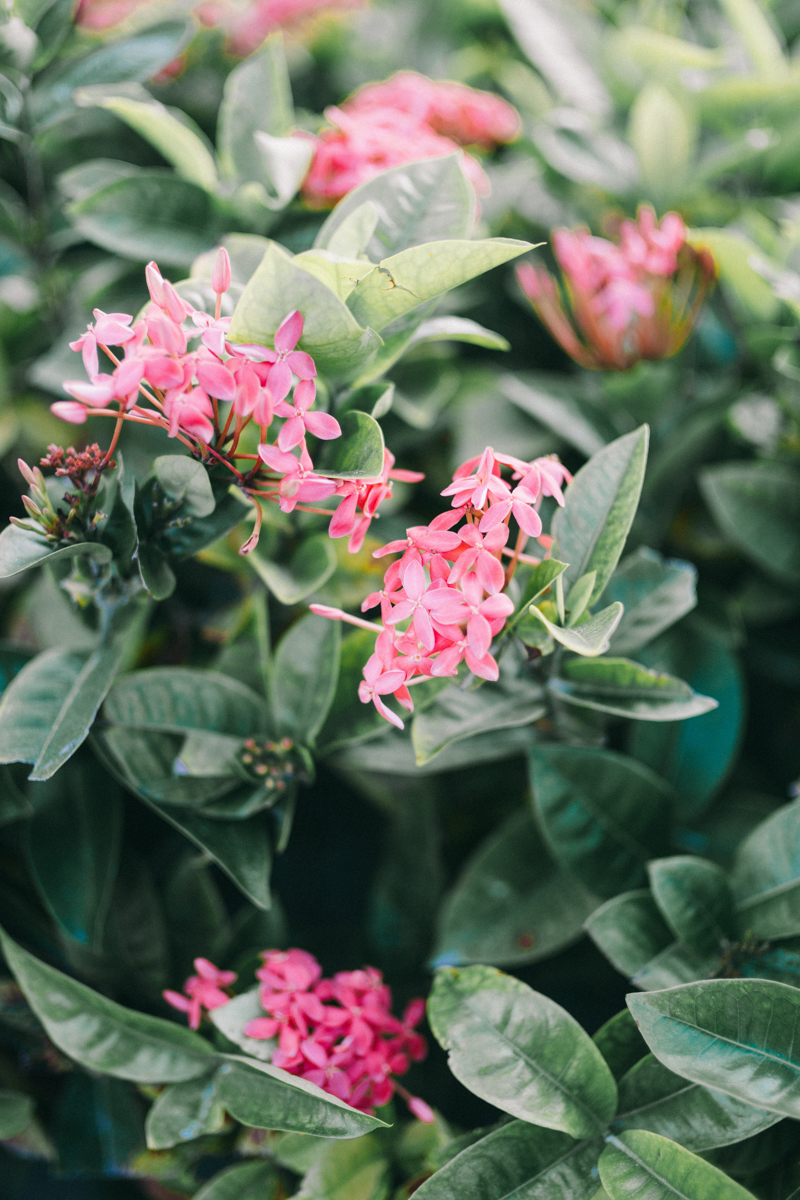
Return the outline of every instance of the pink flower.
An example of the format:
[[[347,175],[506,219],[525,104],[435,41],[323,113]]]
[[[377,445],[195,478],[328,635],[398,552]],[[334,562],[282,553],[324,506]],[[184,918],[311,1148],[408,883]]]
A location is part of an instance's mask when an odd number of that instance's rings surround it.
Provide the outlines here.
[[[295,27],[298,23],[322,11],[336,11],[359,7],[364,0],[249,0],[244,4],[239,4],[232,0],[203,0],[194,11],[203,25],[221,28],[227,35],[225,48],[227,53],[244,58],[253,53],[271,31],[282,26]],[[133,0],[88,0],[92,3],[131,3]]]
[[[281,450],[289,450],[304,441],[307,432],[320,439],[328,440],[341,436],[341,428],[335,418],[326,413],[317,413],[309,411],[315,399],[316,386],[312,378],[300,382],[295,389],[293,407],[284,401],[277,403],[274,409],[287,418],[278,436],[278,445]]]
[[[469,615],[467,621],[467,643],[472,654],[480,661],[488,652],[491,645],[495,623],[499,621],[502,625],[507,617],[514,611],[514,604],[507,595],[498,594],[483,600],[483,589],[476,575],[468,573],[462,581],[461,590]]]
[[[358,695],[362,703],[373,702],[378,712],[399,729],[405,728],[402,720],[386,706],[380,697],[393,693],[405,685],[406,677],[404,670],[396,669],[386,671],[383,663],[377,655],[373,654],[363,668],[364,680],[359,684]]]
[[[300,949],[293,949],[286,951],[273,950],[263,952],[261,956],[265,965],[256,971],[256,977],[275,991],[305,991],[317,983],[321,976],[321,968],[312,955]]]
[[[274,339],[274,350],[251,344],[236,345],[235,349],[257,363],[269,364],[261,381],[269,388],[276,406],[276,411],[280,413],[278,406],[291,390],[293,372],[302,381],[313,380],[316,375],[316,367],[310,355],[295,348],[302,335],[304,323],[302,314],[295,310],[287,315],[278,327]]]
[[[228,1003],[230,996],[222,989],[228,987],[236,981],[237,976],[235,972],[219,970],[206,958],[196,958],[193,963],[197,974],[189,977],[184,984],[184,995],[167,989],[162,994],[171,1006],[188,1014],[190,1027],[196,1030],[199,1026],[203,1009],[210,1011]]]
[[[396,605],[387,623],[394,625],[410,617],[418,641],[430,651],[434,645],[434,631],[431,618],[435,617],[444,624],[458,623],[464,611],[462,596],[457,590],[428,583],[420,563],[412,558],[400,571],[404,597]]]
[[[276,445],[259,444],[258,451],[260,458],[271,469],[284,475],[278,486],[279,506],[283,512],[292,512],[298,502],[313,502],[328,498],[336,491],[336,481],[315,475],[312,462],[305,447],[301,447],[301,454],[299,459],[289,452],[280,451]]]
[[[503,568],[496,554],[507,543],[509,532],[507,525],[500,524],[484,536],[475,525],[466,525],[460,530],[459,535],[464,548],[459,554],[447,580],[449,584],[457,584],[470,570],[474,571],[484,591],[492,595],[502,590],[505,580]]]
[[[492,501],[506,499],[510,493],[510,488],[500,475],[500,469],[491,447],[487,447],[480,459],[474,474],[456,479],[442,491],[442,495],[453,495],[452,505],[459,508],[468,505],[475,509],[482,510],[491,496]]]

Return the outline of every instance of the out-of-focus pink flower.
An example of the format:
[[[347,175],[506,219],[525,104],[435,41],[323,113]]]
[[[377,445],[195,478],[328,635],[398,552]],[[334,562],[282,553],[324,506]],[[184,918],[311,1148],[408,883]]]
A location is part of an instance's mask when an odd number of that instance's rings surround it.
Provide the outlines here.
[[[277,28],[292,28],[322,12],[339,12],[362,6],[363,0],[251,0],[240,5],[233,0],[205,0],[195,8],[196,15],[205,26],[221,28],[227,34],[226,51],[238,57],[245,57],[254,52],[271,31]]]
[[[525,262],[516,268],[519,285],[552,335],[574,360],[586,368],[625,370],[640,360],[665,358],[677,353],[688,337],[705,296],[717,275],[711,252],[688,245],[683,221],[677,213],[667,213],[659,226],[652,208],[641,206],[635,219],[620,222],[618,244],[592,235],[586,229],[554,231],[553,248],[562,272],[568,306],[563,302],[559,286],[546,269]]]
[[[190,1027],[196,1030],[199,1026],[203,1010],[210,1011],[227,1003],[231,996],[224,990],[236,981],[236,972],[220,970],[206,958],[196,958],[193,963],[197,974],[189,977],[185,982],[183,994],[166,989],[162,994],[170,1005],[180,1011],[187,1013]]]

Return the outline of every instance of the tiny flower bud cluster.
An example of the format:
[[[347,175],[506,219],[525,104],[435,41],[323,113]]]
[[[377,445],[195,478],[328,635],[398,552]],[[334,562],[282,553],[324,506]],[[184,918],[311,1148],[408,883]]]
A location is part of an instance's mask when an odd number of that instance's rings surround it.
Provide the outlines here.
[[[499,678],[498,664],[490,652],[493,638],[501,632],[515,605],[504,592],[528,537],[540,537],[543,528],[538,509],[544,496],[552,496],[563,506],[562,484],[572,476],[554,456],[528,462],[487,449],[481,455],[462,464],[442,494],[451,498],[451,511],[440,514],[429,525],[408,528],[406,537],[376,550],[374,555],[401,554],[387,569],[382,590],[368,596],[361,607],[364,612],[380,604],[382,619],[373,654],[365,665],[358,695],[364,704],[372,701],[383,717],[402,730],[403,722],[382,699],[391,694],[408,712],[414,709],[408,686],[425,678],[455,676],[463,659],[471,672],[493,682]],[[324,605],[311,605],[314,613],[375,629],[374,625]],[[514,552],[506,551],[511,516],[519,529]],[[502,555],[512,554],[508,572],[502,567]],[[511,482],[502,477],[501,467],[510,468]]]
[[[435,1116],[425,1102],[408,1094],[395,1077],[407,1073],[412,1061],[421,1061],[427,1053],[426,1040],[414,1030],[426,1013],[423,999],[412,1000],[400,1020],[391,1014],[391,993],[380,972],[372,967],[338,973],[331,979],[323,979],[321,968],[313,956],[298,948],[285,951],[271,950],[262,952],[263,966],[256,971],[261,1007],[266,1015],[251,1020],[242,1030],[247,1038],[276,1042],[271,1054],[271,1064],[312,1083],[355,1108],[370,1113],[387,1103],[397,1091],[418,1119],[431,1123]],[[233,972],[220,971],[205,959],[196,959],[196,974],[187,980],[182,994],[167,990],[163,994],[169,1004],[188,1015],[191,1028],[199,1027],[203,1009],[210,1011],[228,1002],[226,988],[237,979]]]
[[[553,248],[562,272],[572,315],[563,307],[557,284],[545,269],[525,262],[516,269],[519,284],[552,335],[575,361],[587,368],[624,370],[642,359],[658,359],[676,354],[689,335],[708,287],[716,277],[713,259],[707,251],[694,249],[687,243],[685,226],[679,214],[668,212],[659,225],[653,209],[642,205],[635,220],[621,221],[618,244],[592,235],[585,229],[554,231]]]

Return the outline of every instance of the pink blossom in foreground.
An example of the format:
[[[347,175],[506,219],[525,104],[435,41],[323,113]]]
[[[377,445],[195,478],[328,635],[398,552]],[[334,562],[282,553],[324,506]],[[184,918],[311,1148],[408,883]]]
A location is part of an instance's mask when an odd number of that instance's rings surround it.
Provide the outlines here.
[[[586,229],[554,231],[553,248],[561,270],[568,306],[563,302],[559,286],[544,267],[524,263],[516,268],[519,285],[552,335],[575,361],[586,368],[624,370],[642,359],[658,359],[675,355],[688,337],[706,293],[715,280],[716,268],[710,252],[693,248],[686,242],[686,229],[678,213],[668,213],[659,224],[651,207],[641,206],[636,221],[625,220],[620,223],[618,244],[592,235]]]
[[[436,1119],[428,1104],[404,1090],[395,1077],[406,1073],[413,1061],[422,1061],[427,1053],[426,1041],[415,1029],[426,1013],[423,999],[411,1000],[400,1020],[391,1013],[392,994],[376,968],[340,972],[330,979],[323,979],[321,969],[313,956],[300,949],[262,951],[263,966],[256,971],[262,1015],[250,1021],[242,1032],[254,1040],[273,1041],[272,1064],[317,1086],[363,1112],[372,1113],[399,1092],[419,1120],[430,1123]],[[236,980],[232,972],[220,972],[203,958],[194,961],[198,974],[187,979],[183,994],[167,991],[163,993],[169,1004],[188,1014],[191,1027],[198,1028],[203,1009],[210,1010],[228,1002],[229,996],[220,989]]]
[[[515,607],[505,591],[529,536],[539,537],[549,550],[550,539],[542,535],[538,509],[544,496],[552,496],[563,506],[562,485],[572,477],[555,456],[526,462],[488,447],[481,455],[460,465],[442,495],[452,498],[452,509],[435,517],[428,526],[409,527],[405,537],[376,550],[373,555],[401,554],[386,570],[383,588],[367,597],[362,606],[364,612],[381,605],[381,626],[324,605],[312,604],[310,609],[319,615],[355,624],[376,633],[375,651],[365,665],[358,695],[363,703],[372,703],[384,718],[402,730],[404,721],[385,702],[391,694],[407,711],[414,711],[409,686],[426,678],[455,676],[463,660],[474,675],[495,682],[499,677],[499,666],[491,652],[493,639],[500,635]],[[512,517],[518,530],[514,551],[506,549]],[[503,554],[512,556],[508,572],[502,566]]]

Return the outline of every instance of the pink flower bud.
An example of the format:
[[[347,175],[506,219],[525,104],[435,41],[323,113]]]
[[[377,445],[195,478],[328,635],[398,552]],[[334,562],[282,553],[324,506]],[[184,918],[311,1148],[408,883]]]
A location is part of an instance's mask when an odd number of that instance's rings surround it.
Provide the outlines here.
[[[408,1107],[414,1116],[420,1121],[427,1124],[433,1124],[436,1120],[435,1114],[428,1104],[420,1098],[411,1096],[407,1101]]]
[[[230,286],[231,280],[231,271],[229,255],[227,251],[224,247],[220,247],[217,254],[212,274],[212,289],[218,295],[225,293]]]

